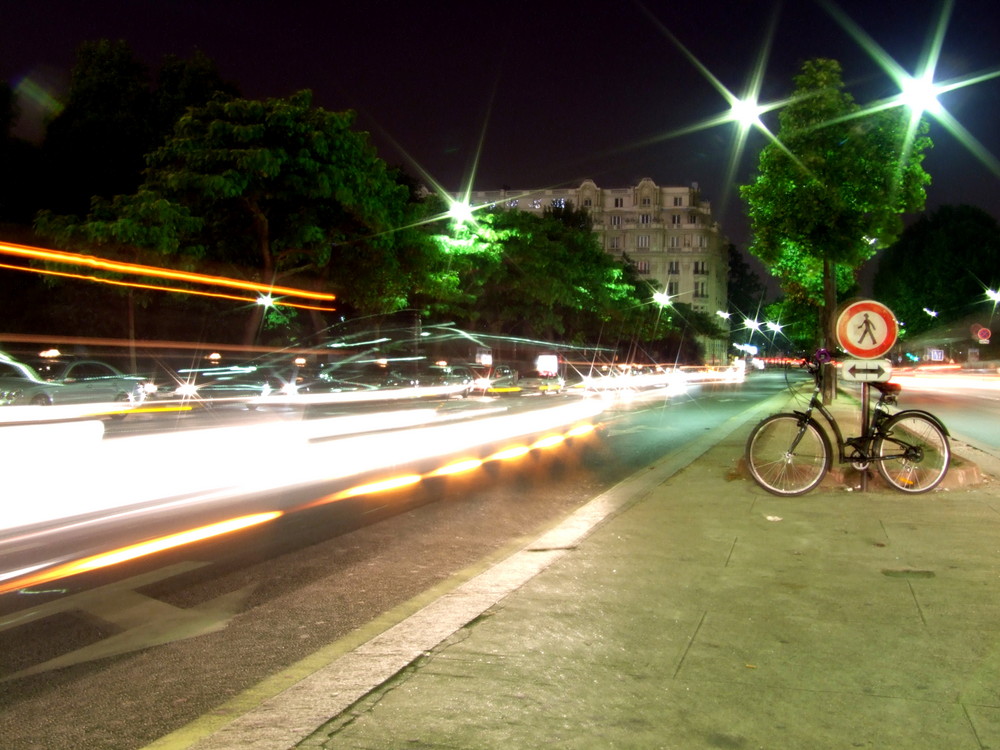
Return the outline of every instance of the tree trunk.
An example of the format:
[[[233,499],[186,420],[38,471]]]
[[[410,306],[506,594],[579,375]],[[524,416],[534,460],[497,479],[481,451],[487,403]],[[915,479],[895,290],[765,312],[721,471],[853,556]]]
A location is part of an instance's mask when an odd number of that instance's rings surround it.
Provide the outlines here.
[[[274,266],[269,237],[269,223],[267,217],[254,200],[247,200],[247,206],[251,214],[253,227],[261,261],[261,282],[265,284],[274,283]],[[255,304],[246,325],[243,338],[243,344],[249,347],[256,343],[266,312],[264,305]]]
[[[824,347],[832,353],[838,348],[835,327],[835,316],[837,305],[837,293],[835,269],[835,264],[828,258],[824,258],[823,265],[823,277],[824,303],[821,313],[821,326]],[[835,397],[837,391],[836,374],[836,367],[830,363],[824,365],[823,390],[823,402],[827,404],[831,403]]]

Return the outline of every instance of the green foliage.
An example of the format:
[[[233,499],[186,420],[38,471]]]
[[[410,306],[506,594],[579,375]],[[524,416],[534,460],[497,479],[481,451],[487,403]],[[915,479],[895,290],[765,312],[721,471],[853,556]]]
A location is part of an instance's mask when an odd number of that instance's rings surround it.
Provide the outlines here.
[[[886,304],[906,326],[907,333],[916,334],[940,324],[958,320],[975,311],[976,305],[986,300],[985,292],[987,288],[995,291],[1000,285],[1000,226],[995,218],[977,207],[962,205],[941,207],[929,215],[925,215],[903,232],[898,241],[883,253],[874,282],[874,290],[878,299]],[[940,313],[936,319],[924,312],[925,307]]]
[[[139,184],[144,156],[152,144],[152,133],[148,117],[150,97],[148,71],[124,41],[101,40],[82,44],[79,48],[65,108],[49,125],[43,149],[48,162],[51,187],[49,206],[60,212],[85,213],[91,197],[97,195],[106,197],[134,191]]]
[[[137,59],[127,42],[103,40],[83,42],[78,49],[65,108],[48,126],[43,147],[48,165],[49,183],[46,206],[57,212],[84,215],[94,195],[105,198],[134,192],[141,182],[145,155],[159,145],[172,130],[177,118],[189,107],[202,105],[216,96],[231,97],[237,94],[236,86],[222,81],[213,62],[198,51],[188,60],[167,56],[158,72],[156,86],[151,83],[150,71]]]
[[[295,284],[332,291],[342,300],[343,309],[365,314],[387,314],[407,306],[414,289],[427,286],[433,248],[428,234],[415,229],[424,207],[412,202],[409,187],[378,158],[364,133],[353,131],[354,113],[334,113],[313,107],[309,91],[288,98],[262,101],[216,97],[202,107],[188,108],[165,143],[149,155],[144,184],[134,194],[94,200],[86,221],[43,214],[38,228],[65,241],[96,243],[107,250],[130,245],[173,257],[170,263],[191,266],[199,263],[212,270],[265,283]],[[261,311],[256,305],[245,338],[258,330]]]
[[[157,74],[155,86],[152,93],[151,112],[155,134],[161,142],[171,133],[177,120],[190,108],[204,105],[216,97],[233,98],[240,96],[238,87],[222,78],[214,61],[198,50],[190,58],[184,59],[171,55],[164,58]]]
[[[901,228],[900,213],[922,209],[928,177],[922,167],[923,151],[931,145],[922,120],[915,134],[908,138],[909,116],[902,108],[864,112],[844,90],[839,63],[832,60],[807,60],[795,80],[796,88],[790,103],[780,112],[777,141],[764,147],[759,156],[758,173],[753,182],[740,188],[747,204],[753,237],[750,249],[777,278],[789,299],[818,306],[828,336],[832,335],[830,323],[837,298],[849,289],[857,269],[874,254],[874,242],[891,243]]]
[[[586,211],[568,207],[547,210],[542,216],[522,211],[498,211],[476,214],[477,220],[451,249],[452,267],[456,268],[465,299],[451,310],[473,327],[485,328],[493,332],[579,341],[600,331],[605,322],[623,318],[640,303],[635,284],[628,270],[602,250],[593,232],[590,217]]]
[[[728,269],[727,278],[728,300],[728,312],[733,315],[754,316],[762,303],[765,295],[765,287],[761,279],[752,269],[735,245],[731,244],[728,247]]]

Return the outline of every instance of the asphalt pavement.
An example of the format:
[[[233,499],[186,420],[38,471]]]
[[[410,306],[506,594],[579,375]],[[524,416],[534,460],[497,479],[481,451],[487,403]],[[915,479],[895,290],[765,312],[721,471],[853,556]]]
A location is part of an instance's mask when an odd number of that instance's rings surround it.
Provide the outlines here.
[[[397,622],[391,614],[151,746],[159,750],[473,748],[631,748],[728,749],[921,748],[954,750],[1000,748],[1000,470],[992,458],[954,439],[955,462],[941,489],[922,495],[902,495],[871,481],[861,492],[855,475],[838,473],[812,494],[797,498],[776,498],[757,487],[740,467],[744,441],[755,420],[786,405],[787,392],[692,440],[684,450],[638,472],[497,565],[459,577],[426,596],[426,607]],[[834,411],[846,421],[857,417],[851,399],[839,399]]]

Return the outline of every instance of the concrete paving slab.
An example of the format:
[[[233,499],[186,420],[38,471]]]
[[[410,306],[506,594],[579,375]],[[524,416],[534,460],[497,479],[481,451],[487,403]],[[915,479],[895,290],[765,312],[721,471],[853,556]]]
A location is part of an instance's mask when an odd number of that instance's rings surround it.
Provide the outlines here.
[[[601,527],[534,579],[308,739],[302,748],[503,748],[553,746],[572,748],[842,748],[846,747],[985,748],[997,740],[1000,711],[1000,569],[997,564],[1000,517],[993,489],[942,491],[919,496],[827,489],[802,498],[775,498],[731,474],[731,459],[742,443],[736,433]]]

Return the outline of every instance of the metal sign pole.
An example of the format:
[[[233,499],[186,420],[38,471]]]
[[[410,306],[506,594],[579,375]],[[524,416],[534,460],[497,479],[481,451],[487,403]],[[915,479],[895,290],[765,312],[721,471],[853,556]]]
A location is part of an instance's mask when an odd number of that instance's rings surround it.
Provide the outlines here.
[[[869,398],[870,384],[866,381],[862,383],[862,394],[861,398],[862,404],[861,435],[865,437],[868,433],[870,421],[869,414]],[[863,493],[867,491],[868,477],[868,465],[861,472],[860,485],[860,489]],[[870,446],[865,443],[864,448],[866,453],[870,452]]]

